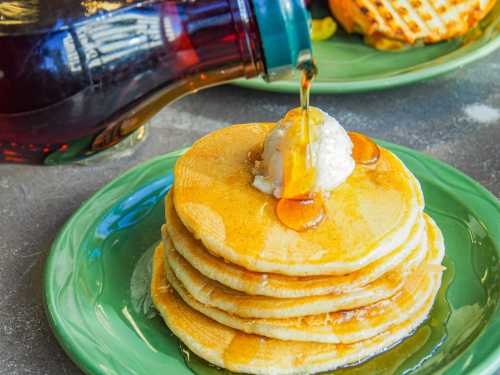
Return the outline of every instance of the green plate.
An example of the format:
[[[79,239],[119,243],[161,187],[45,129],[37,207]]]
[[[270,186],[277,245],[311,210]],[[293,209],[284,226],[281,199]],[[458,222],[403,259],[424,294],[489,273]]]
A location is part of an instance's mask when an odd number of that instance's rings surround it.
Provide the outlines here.
[[[339,29],[335,35],[327,41],[313,42],[313,52],[319,68],[319,74],[312,86],[312,93],[339,93],[358,92],[382,89],[403,85],[433,77],[463,66],[487,55],[500,46],[500,1],[482,22],[476,29],[470,31],[466,36],[449,41],[422,47],[414,47],[404,51],[396,52],[384,52],[365,45],[361,37],[357,35],[349,35]],[[234,81],[238,85],[261,90],[297,93],[299,89],[298,76],[293,79],[268,83],[259,78]]]
[[[181,150],[146,162],[125,173],[100,190],[79,209],[66,224],[53,245],[46,264],[44,285],[47,314],[55,335],[70,357],[88,374],[191,374],[190,369],[185,364],[177,341],[150,306],[148,276],[150,249],[160,240],[160,227],[163,222],[163,199],[172,182],[172,169],[177,158],[182,154]],[[437,302],[427,323],[400,345],[360,366],[345,370],[341,373],[404,373],[413,368],[419,373],[474,374],[490,374],[500,367],[500,205],[496,198],[474,181],[449,166],[409,149],[382,142],[399,156],[420,180],[425,194],[427,211],[442,228],[446,242],[445,283],[450,286],[440,291],[445,304]],[[208,368],[194,359],[190,366],[202,373],[214,373],[214,369]]]

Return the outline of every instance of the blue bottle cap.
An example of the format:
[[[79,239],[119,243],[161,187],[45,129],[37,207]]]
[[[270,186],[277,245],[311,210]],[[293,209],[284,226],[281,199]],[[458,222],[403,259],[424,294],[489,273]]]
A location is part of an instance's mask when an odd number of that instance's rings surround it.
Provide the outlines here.
[[[310,33],[310,16],[304,4],[304,0],[254,0],[252,1],[263,49],[266,72],[265,80],[272,81],[278,80],[290,75],[293,70],[301,63],[312,59],[312,53]]]

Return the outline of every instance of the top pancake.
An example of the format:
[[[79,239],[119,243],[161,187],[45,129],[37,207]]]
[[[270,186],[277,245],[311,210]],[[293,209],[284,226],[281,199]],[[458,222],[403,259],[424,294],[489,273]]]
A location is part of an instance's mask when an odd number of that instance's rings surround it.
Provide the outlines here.
[[[195,237],[201,240],[209,251],[231,262],[257,272],[272,272],[290,275],[308,275],[341,274],[355,271],[388,254],[406,240],[421,211],[420,189],[414,177],[393,154],[382,148],[380,160],[373,166],[357,165],[352,175],[325,200],[326,217],[318,227],[304,232],[297,232],[283,226],[275,215],[276,199],[255,189],[251,185],[253,178],[251,156],[260,154],[266,136],[275,124],[263,123],[231,126],[211,133],[199,140],[177,161],[174,179],[174,205],[178,216]]]
[[[165,205],[166,224],[162,228],[162,236],[164,241],[172,241],[176,250],[197,270],[208,278],[216,281],[232,289],[238,290],[250,295],[260,295],[281,298],[292,298],[323,295],[332,293],[339,294],[347,294],[374,281],[403,262],[407,265],[411,263],[408,257],[413,258],[413,254],[426,236],[424,220],[420,219],[412,229],[407,241],[387,255],[354,272],[342,275],[298,276],[291,276],[272,273],[262,273],[248,270],[209,253],[200,241],[195,239],[181,222],[176,213],[173,206],[172,192],[169,192],[166,198]]]

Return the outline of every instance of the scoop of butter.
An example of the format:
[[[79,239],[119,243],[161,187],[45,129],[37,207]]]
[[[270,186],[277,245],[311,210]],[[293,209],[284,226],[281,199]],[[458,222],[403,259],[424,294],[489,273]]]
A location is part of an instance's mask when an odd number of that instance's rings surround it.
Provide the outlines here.
[[[271,194],[278,198],[298,198],[316,193],[325,193],[332,190],[346,180],[352,172],[355,166],[355,162],[352,156],[352,150],[353,146],[349,136],[343,127],[332,117],[320,110],[312,107],[309,111],[309,128],[303,126],[301,108],[291,110],[286,115],[270,133],[265,142],[260,164],[253,182],[253,186],[264,193]]]

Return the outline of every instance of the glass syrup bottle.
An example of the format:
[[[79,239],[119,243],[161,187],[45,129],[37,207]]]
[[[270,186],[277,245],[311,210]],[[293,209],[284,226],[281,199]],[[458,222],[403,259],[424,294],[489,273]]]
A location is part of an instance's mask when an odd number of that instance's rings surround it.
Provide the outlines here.
[[[203,88],[244,77],[249,78],[260,75],[269,81],[277,80],[287,75],[298,65],[311,60],[308,15],[302,0],[152,0],[148,1],[122,0],[107,1],[91,0],[27,0],[22,2],[6,0],[0,8],[0,162],[51,164],[83,159],[109,148],[131,135],[164,106],[176,99]]]

